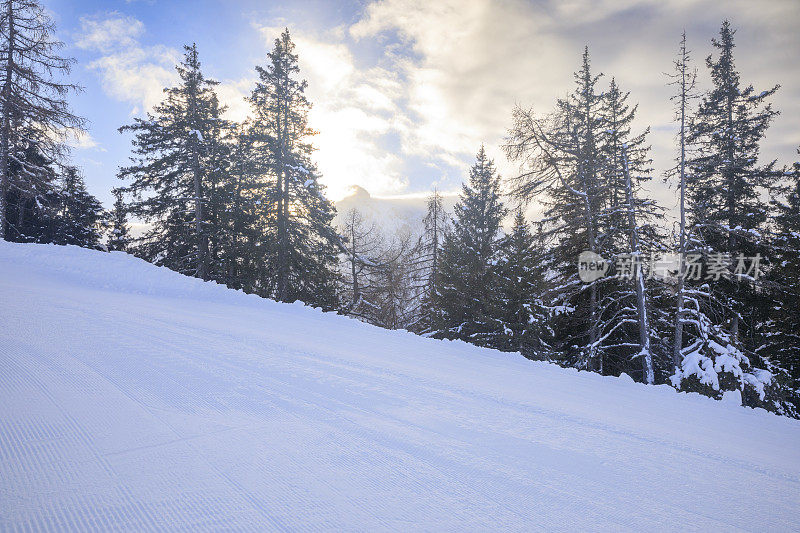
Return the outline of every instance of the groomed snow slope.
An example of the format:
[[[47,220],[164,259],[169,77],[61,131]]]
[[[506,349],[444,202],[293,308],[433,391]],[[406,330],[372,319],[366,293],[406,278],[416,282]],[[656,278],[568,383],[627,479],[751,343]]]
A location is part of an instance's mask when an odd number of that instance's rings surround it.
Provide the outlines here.
[[[160,269],[120,253],[108,254],[69,247],[0,243],[0,530],[365,530],[722,530],[781,531],[800,528],[800,422],[672,390],[527,361],[519,356],[383,330],[297,305],[277,304]]]

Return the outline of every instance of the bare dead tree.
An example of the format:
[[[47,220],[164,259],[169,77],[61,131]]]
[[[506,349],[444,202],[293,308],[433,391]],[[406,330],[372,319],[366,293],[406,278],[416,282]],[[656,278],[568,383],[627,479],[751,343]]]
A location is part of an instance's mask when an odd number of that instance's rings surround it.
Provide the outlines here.
[[[36,0],[1,0],[0,5],[0,101],[2,120],[0,127],[0,238],[5,238],[8,226],[6,201],[9,192],[13,190],[21,196],[38,200],[44,196],[51,164],[62,162],[68,151],[66,143],[68,136],[82,133],[86,121],[71,112],[66,99],[68,94],[82,90],[79,85],[58,80],[68,75],[74,60],[59,56],[59,50],[65,45],[54,38],[55,26],[45,10]],[[32,149],[37,154],[36,158],[27,157]]]

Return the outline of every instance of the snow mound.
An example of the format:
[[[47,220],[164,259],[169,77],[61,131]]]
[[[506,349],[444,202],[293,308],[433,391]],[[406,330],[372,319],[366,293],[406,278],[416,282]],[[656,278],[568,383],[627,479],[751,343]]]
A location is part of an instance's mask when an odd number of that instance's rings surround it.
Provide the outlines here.
[[[796,528],[800,499],[800,422],[672,390],[570,370],[456,342],[436,341],[384,330],[299,305],[279,304],[179,275],[122,254],[52,246],[0,243],[0,530],[371,530],[671,530],[788,530]]]

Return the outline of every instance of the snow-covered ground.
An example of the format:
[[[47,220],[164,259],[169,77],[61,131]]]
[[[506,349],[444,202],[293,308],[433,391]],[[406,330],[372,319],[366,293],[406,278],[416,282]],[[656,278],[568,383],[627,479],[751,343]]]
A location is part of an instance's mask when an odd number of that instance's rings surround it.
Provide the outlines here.
[[[672,390],[527,361],[518,356],[384,330],[298,305],[277,304],[160,269],[120,253],[107,254],[69,247],[0,243],[0,530],[366,530],[732,530],[771,531],[800,529],[800,422]]]

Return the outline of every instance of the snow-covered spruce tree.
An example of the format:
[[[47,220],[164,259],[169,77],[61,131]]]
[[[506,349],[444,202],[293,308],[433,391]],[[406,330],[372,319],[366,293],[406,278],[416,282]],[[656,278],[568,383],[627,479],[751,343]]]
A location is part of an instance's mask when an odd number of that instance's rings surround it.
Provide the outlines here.
[[[522,211],[518,210],[510,233],[500,243],[500,258],[497,269],[498,289],[496,299],[491,301],[492,313],[502,322],[502,331],[498,333],[494,346],[505,351],[518,351],[528,358],[535,359],[549,359],[550,355],[549,339],[553,336],[549,326],[549,311],[545,305],[542,297],[546,292],[545,272],[542,268],[544,250],[540,241],[533,235]]]
[[[775,410],[780,413],[796,417],[800,416],[800,313],[800,218],[800,162],[796,162],[792,171],[785,172],[786,179],[775,189],[776,197],[773,201],[775,232],[772,245],[771,268],[766,279],[770,298],[769,317],[765,325],[764,346],[760,354],[770,365],[769,370],[774,373],[780,390],[776,391]]]
[[[651,179],[651,162],[646,137],[649,130],[634,135],[630,130],[638,106],[627,105],[629,93],[621,91],[613,77],[609,89],[604,95],[603,101],[601,138],[602,169],[600,174],[606,196],[599,227],[603,236],[604,254],[616,264],[618,277],[605,282],[603,299],[599,301],[598,322],[606,356],[607,372],[614,374],[622,372],[642,376],[642,381],[651,384],[655,382],[655,361],[658,357],[656,343],[660,335],[655,335],[653,315],[657,311],[651,294],[663,289],[657,277],[646,271],[645,266],[654,254],[662,251],[662,239],[654,224],[664,217],[654,200],[644,197],[642,185]]]
[[[106,245],[109,251],[120,251],[127,252],[131,239],[127,217],[127,209],[122,190],[115,187],[112,191],[115,200],[111,210],[106,213],[105,222],[108,235]]]
[[[538,117],[531,111],[517,106],[513,113],[513,124],[506,141],[506,152],[510,160],[520,163],[520,174],[511,180],[512,196],[523,202],[537,201],[543,208],[543,238],[554,243],[548,262],[552,289],[547,302],[553,309],[553,329],[558,333],[554,341],[560,363],[605,373],[604,354],[599,311],[608,276],[583,284],[578,277],[577,266],[579,255],[586,250],[602,256],[608,243],[602,231],[603,210],[607,208],[609,195],[607,180],[602,180],[603,158],[600,145],[603,122],[604,99],[597,89],[598,76],[592,74],[587,48],[583,55],[581,68],[575,75],[575,90],[566,98],[558,100],[555,112],[548,117]]]
[[[439,267],[438,289],[434,296],[436,313],[435,337],[464,340],[480,346],[495,346],[503,329],[501,321],[492,314],[492,300],[498,298],[499,282],[496,266],[499,260],[500,224],[507,211],[502,204],[500,196],[500,179],[491,160],[487,156],[482,145],[476,156],[476,162],[470,170],[468,183],[463,185],[459,200],[455,207],[452,231],[447,233],[442,249]]]
[[[119,131],[135,133],[133,143],[135,156],[131,165],[120,169],[118,178],[132,182],[123,189],[132,199],[127,211],[152,225],[151,229],[133,247],[134,253],[149,261],[201,279],[210,279],[209,237],[217,222],[209,217],[209,209],[220,201],[218,197],[210,197],[214,192],[213,184],[220,181],[225,170],[222,145],[227,125],[221,118],[222,111],[213,88],[217,82],[205,78],[201,72],[196,45],[186,46],[184,59],[176,68],[180,78],[178,85],[165,90],[165,99],[144,119],[136,119],[133,124],[121,127]]]
[[[83,179],[75,167],[70,166],[65,168],[60,189],[58,195],[60,201],[57,216],[57,231],[54,236],[53,242],[57,244],[64,244],[75,245],[88,248],[99,248],[101,239],[101,225],[104,215],[102,205],[99,200],[88,192]]]
[[[35,144],[28,144],[9,165],[11,182],[22,185],[29,178],[19,161],[24,159],[27,167],[37,167],[37,174],[33,184],[36,194],[31,195],[26,192],[32,190],[12,187],[6,196],[6,210],[7,218],[6,239],[11,241],[49,243],[55,239],[58,231],[58,211],[60,203],[57,165],[43,156]]]
[[[333,204],[324,196],[318,172],[311,160],[312,147],[307,139],[316,132],[309,128],[307,116],[310,104],[305,95],[307,81],[295,78],[299,71],[297,54],[287,28],[275,41],[274,48],[268,55],[268,66],[256,68],[259,80],[249,99],[254,112],[253,134],[259,137],[260,144],[268,149],[269,160],[264,163],[270,185],[268,194],[263,200],[267,202],[270,231],[269,239],[274,245],[268,256],[270,295],[280,301],[290,302],[298,300],[327,309],[336,308],[338,237],[330,224],[336,212]]]
[[[630,173],[634,178],[634,183],[649,180],[652,164],[646,139],[649,129],[634,135],[631,128],[639,105],[630,106],[628,102],[630,93],[622,91],[612,76],[608,90],[603,94],[602,105],[602,126],[598,136],[602,160],[602,168],[600,178],[605,184],[608,194],[606,201],[608,213],[604,216],[603,225],[610,231],[608,249],[616,251],[629,249],[628,234],[625,230],[628,218],[627,201],[627,182],[623,154],[623,150],[627,151],[627,160]]]
[[[719,55],[706,60],[714,87],[704,95],[696,115],[692,117],[688,139],[696,152],[688,162],[686,180],[690,234],[686,260],[694,253],[699,254],[703,280],[685,280],[693,293],[686,303],[680,366],[671,380],[677,387],[717,396],[728,390],[741,391],[744,403],[750,406],[765,401],[772,375],[767,370],[758,368],[759,330],[766,304],[761,283],[750,257],[769,257],[765,228],[768,216],[768,205],[762,196],[775,182],[774,162],[764,165],[759,164],[759,144],[776,113],[766,101],[778,87],[757,93],[752,86],[742,86],[733,60],[734,32],[726,20],[720,29],[720,38],[711,40]]]
[[[36,0],[1,0],[0,5],[0,125],[0,239],[17,237],[23,240],[39,239],[34,235],[24,235],[21,226],[9,232],[9,221],[13,219],[19,226],[24,225],[26,210],[48,204],[55,190],[53,165],[64,162],[68,151],[64,141],[83,127],[84,121],[70,111],[66,98],[69,93],[80,91],[80,86],[59,80],[69,73],[73,60],[61,57],[58,52],[64,44],[54,38],[55,26],[45,10]],[[46,214],[34,213],[33,217],[46,218]]]

